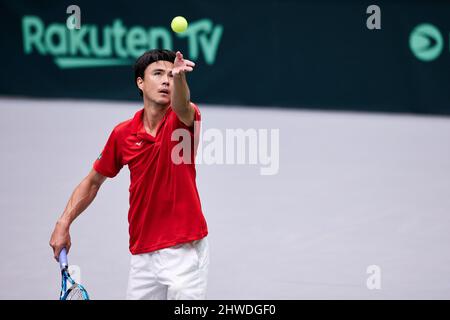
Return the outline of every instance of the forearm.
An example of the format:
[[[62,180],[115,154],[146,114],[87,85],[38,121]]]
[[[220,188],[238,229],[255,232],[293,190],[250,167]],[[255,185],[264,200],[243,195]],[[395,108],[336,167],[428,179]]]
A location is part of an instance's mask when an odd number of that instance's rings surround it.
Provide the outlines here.
[[[172,98],[171,96],[172,103],[172,107],[177,114],[185,114],[190,112],[190,91],[186,80],[186,76],[183,72],[179,74],[174,76],[173,83]]]
[[[61,217],[59,218],[57,223],[65,227],[69,228],[71,224],[91,203],[94,199],[99,189],[99,186],[91,183],[88,179],[84,179],[76,188],[72,194]]]

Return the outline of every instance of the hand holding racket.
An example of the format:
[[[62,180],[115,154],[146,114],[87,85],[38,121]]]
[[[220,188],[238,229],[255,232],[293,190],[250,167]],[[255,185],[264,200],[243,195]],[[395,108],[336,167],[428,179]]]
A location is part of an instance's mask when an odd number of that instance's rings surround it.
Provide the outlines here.
[[[89,296],[87,292],[83,286],[75,282],[71,277],[68,270],[68,266],[67,253],[66,248],[63,248],[60,253],[59,258],[59,262],[61,271],[62,279],[61,287],[60,300],[89,300]],[[67,280],[71,284],[71,288],[67,289]]]

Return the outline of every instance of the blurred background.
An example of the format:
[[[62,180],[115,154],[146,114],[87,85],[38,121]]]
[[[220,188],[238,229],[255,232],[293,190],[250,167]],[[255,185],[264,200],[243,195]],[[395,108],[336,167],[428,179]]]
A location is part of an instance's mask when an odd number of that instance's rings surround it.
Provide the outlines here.
[[[1,44],[0,115],[0,299],[58,299],[60,283],[59,267],[48,244],[56,219],[60,216],[74,188],[87,175],[115,125],[131,117],[143,106],[133,79],[133,61],[148,49],[159,48],[179,50],[197,66],[188,77],[192,99],[202,111],[202,130],[218,130],[225,136],[226,130],[280,130],[272,155],[279,165],[273,174],[261,175],[262,163],[226,164],[197,164],[197,183],[209,230],[210,260],[208,299],[450,299],[450,259],[450,1],[300,1],[278,0],[250,1],[171,1],[166,3],[150,1],[0,1]],[[68,261],[79,267],[79,275],[93,299],[124,299],[131,255],[128,250],[128,168],[123,168],[118,176],[104,183],[92,205],[71,225],[72,247]],[[190,24],[186,32],[177,34],[169,28],[173,16],[184,15]],[[67,24],[74,11],[66,11],[71,4],[79,7],[81,29],[69,29]]]

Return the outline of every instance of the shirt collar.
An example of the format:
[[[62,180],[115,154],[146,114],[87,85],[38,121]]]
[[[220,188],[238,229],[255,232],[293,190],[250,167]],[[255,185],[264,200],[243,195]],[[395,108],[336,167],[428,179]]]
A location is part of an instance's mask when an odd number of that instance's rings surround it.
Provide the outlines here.
[[[137,135],[137,134],[139,131],[139,129],[143,127],[143,122],[144,108],[142,108],[142,109],[136,112],[132,120],[131,131],[131,133]],[[160,128],[166,119],[169,114],[170,114],[172,108],[173,107],[169,106],[164,115],[159,126]]]
[[[144,112],[144,108],[142,108],[142,109],[136,112],[133,118],[132,123],[132,127],[131,133],[136,135],[139,129],[140,124],[142,124],[142,117]]]

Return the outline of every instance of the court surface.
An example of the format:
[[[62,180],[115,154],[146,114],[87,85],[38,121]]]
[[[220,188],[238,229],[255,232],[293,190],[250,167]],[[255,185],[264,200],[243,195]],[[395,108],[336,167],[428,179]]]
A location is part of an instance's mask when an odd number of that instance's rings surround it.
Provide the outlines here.
[[[204,122],[203,129],[279,129],[280,139],[279,174],[268,176],[260,175],[260,165],[197,165],[197,181],[205,216],[208,222],[211,257],[208,299],[450,299],[450,118],[406,115],[286,110],[203,105],[199,103]],[[0,103],[0,177],[0,256],[0,299],[58,299],[60,282],[59,270],[48,243],[56,219],[62,212],[72,191],[86,174],[103,147],[110,132],[116,124],[131,117],[140,107],[140,103],[129,103],[59,100],[34,100],[1,98]],[[117,177],[105,182],[93,203],[71,226],[72,246],[68,261],[80,267],[82,281],[93,299],[124,299],[126,290],[129,262],[127,222],[129,170],[125,166]],[[367,268],[373,265],[379,266],[381,289],[369,290],[366,284],[368,277]]]

